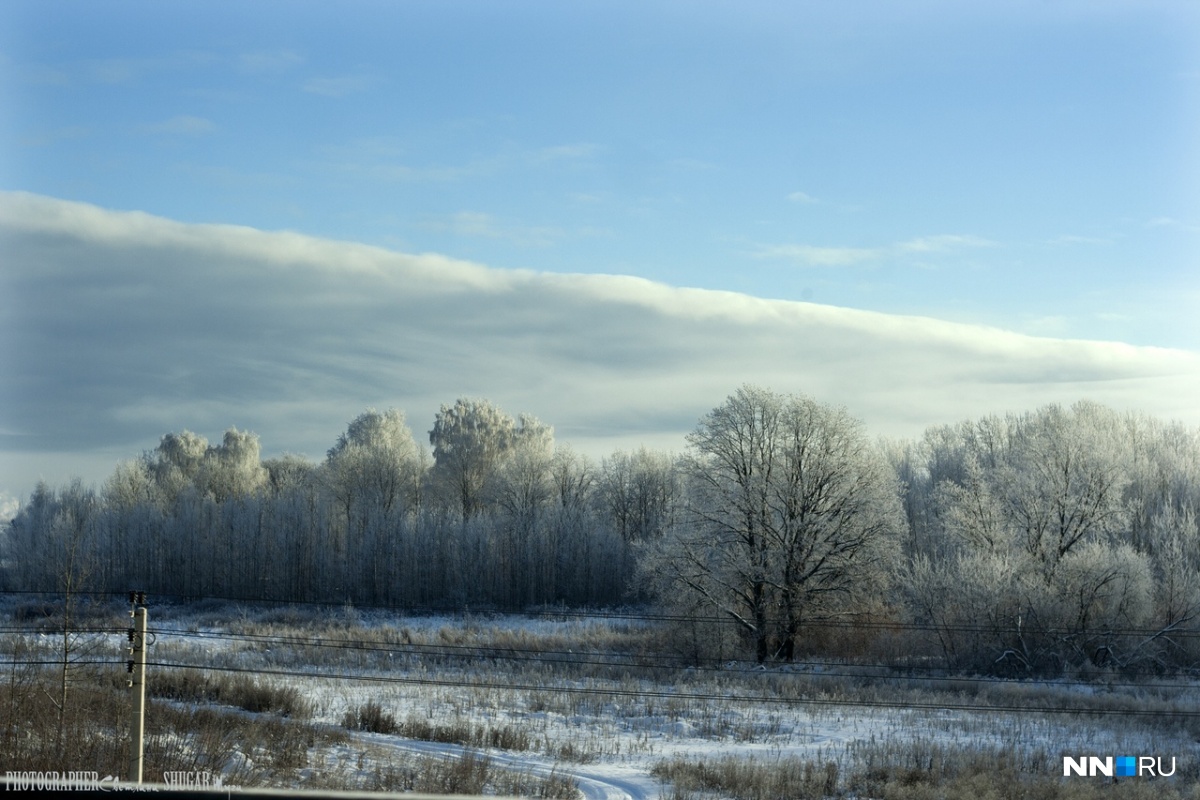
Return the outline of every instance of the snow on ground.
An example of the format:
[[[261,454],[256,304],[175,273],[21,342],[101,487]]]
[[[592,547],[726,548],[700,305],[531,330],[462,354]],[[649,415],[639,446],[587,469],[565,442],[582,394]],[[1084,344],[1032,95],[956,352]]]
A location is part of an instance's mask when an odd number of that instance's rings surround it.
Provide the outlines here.
[[[472,660],[466,655],[489,646],[589,640],[616,626],[636,626],[632,621],[570,616],[452,615],[409,616],[341,608],[314,618],[311,612],[218,606],[195,608],[168,606],[151,610],[152,647],[149,660],[250,671],[258,679],[298,687],[312,707],[314,723],[338,726],[347,715],[372,702],[398,723],[461,731],[518,731],[526,738],[524,750],[485,749],[493,763],[537,774],[553,770],[575,777],[585,798],[644,800],[661,796],[662,784],[649,773],[653,765],[668,758],[709,759],[734,755],[765,761],[796,757],[820,764],[835,760],[842,768],[881,753],[925,755],[960,752],[960,748],[1017,753],[1044,761],[1047,775],[1061,775],[1061,755],[1145,754],[1191,756],[1197,744],[1186,735],[1117,716],[1071,716],[1036,713],[877,707],[829,702],[734,701],[722,695],[725,686],[743,687],[741,674],[677,672],[660,682],[651,679],[564,668],[559,676],[535,661],[514,663],[496,655]],[[461,745],[355,731],[353,741],[372,759],[400,752],[455,757],[464,751]],[[1054,683],[1014,686],[1012,705],[1021,703],[1021,692],[1057,692]],[[352,630],[348,647],[317,647],[344,629]],[[435,648],[415,658],[404,642],[421,642]],[[397,643],[374,651],[358,649],[365,640]],[[811,674],[778,672],[786,680],[810,680]],[[367,676],[378,680],[354,680],[346,676]]]

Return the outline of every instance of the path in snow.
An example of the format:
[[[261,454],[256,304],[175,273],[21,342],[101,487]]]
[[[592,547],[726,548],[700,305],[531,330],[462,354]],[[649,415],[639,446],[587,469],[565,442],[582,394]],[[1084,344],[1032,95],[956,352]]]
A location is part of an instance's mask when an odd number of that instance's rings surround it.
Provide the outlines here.
[[[496,765],[541,776],[548,776],[552,773],[574,779],[585,800],[658,800],[661,796],[662,784],[643,771],[629,768],[594,765],[587,769],[552,763],[540,758],[487,749],[469,748],[461,745],[422,741],[378,734],[354,732],[350,734],[363,743],[399,751],[437,757],[460,757],[468,750],[484,754]]]

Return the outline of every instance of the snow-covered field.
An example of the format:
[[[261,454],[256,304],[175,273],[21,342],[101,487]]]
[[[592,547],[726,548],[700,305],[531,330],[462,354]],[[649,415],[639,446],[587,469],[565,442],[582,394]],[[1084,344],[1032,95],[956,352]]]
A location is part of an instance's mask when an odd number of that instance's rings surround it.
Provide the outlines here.
[[[1152,688],[1056,684],[918,685],[841,676],[848,670],[829,665],[759,670],[737,663],[710,670],[649,668],[655,662],[646,649],[655,635],[649,623],[605,617],[529,617],[469,615],[411,617],[336,609],[318,621],[296,614],[243,610],[196,614],[183,610],[163,615],[153,658],[162,661],[255,670],[261,679],[299,687],[311,704],[314,722],[333,725],[371,702],[402,726],[446,739],[464,731],[520,731],[521,751],[487,749],[496,764],[575,775],[587,797],[657,797],[663,786],[650,769],[662,760],[744,756],[764,763],[794,757],[820,764],[836,761],[842,774],[882,758],[934,761],[967,750],[1008,754],[1035,770],[1040,760],[1047,775],[1061,775],[1062,755],[1155,754],[1191,760],[1196,751],[1195,737],[1184,730],[1158,724],[1153,716],[1073,715],[1026,710],[980,711],[971,706],[997,705],[1012,709],[1112,706],[1122,692],[1133,697],[1165,694]],[[354,734],[367,759],[386,759],[397,750],[457,753],[462,745],[361,731]],[[1195,708],[1197,693],[1183,686],[1169,694]]]
[[[357,726],[341,744],[315,746],[297,781],[323,770],[337,770],[351,778],[375,774],[414,754],[452,759],[484,752],[493,766],[532,775],[569,776],[585,798],[653,798],[677,796],[653,768],[674,761],[714,761],[735,756],[766,765],[798,758],[820,769],[832,761],[843,788],[851,775],[881,764],[933,771],[972,755],[1020,765],[1021,772],[1061,777],[1063,755],[1152,755],[1177,758],[1179,780],[1195,780],[1199,771],[1196,726],[1163,721],[1166,713],[1199,708],[1200,689],[1163,680],[1141,685],[908,680],[876,677],[880,671],[831,663],[760,669],[739,662],[699,669],[663,664],[654,623],[608,616],[403,615],[346,609],[271,609],[211,604],[151,608],[150,688],[191,668],[213,676],[248,676],[260,684],[298,689],[312,725],[338,729],[370,708],[383,724]],[[1062,708],[1162,710],[1162,714],[1063,714]],[[102,646],[120,651],[119,637],[109,635]]]

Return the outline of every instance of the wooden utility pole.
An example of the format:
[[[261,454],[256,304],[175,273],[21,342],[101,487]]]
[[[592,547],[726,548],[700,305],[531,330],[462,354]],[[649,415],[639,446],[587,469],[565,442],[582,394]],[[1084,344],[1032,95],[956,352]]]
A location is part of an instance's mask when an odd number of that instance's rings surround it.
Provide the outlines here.
[[[134,622],[128,633],[131,659],[127,661],[128,670],[131,675],[129,682],[132,692],[132,709],[130,733],[130,753],[128,781],[132,783],[141,784],[143,773],[145,701],[146,677],[146,653],[147,611],[144,592],[130,592],[131,612]]]

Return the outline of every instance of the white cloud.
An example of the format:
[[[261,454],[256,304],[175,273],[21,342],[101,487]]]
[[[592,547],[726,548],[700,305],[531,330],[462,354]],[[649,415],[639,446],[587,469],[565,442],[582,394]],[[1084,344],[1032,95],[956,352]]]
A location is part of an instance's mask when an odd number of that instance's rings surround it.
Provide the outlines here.
[[[1200,225],[1193,224],[1171,217],[1160,216],[1149,220],[1144,225],[1149,228],[1166,228],[1188,232],[1193,232],[1200,231]]]
[[[321,455],[353,416],[368,406],[404,408],[420,440],[439,405],[462,395],[487,396],[512,412],[529,411],[555,426],[559,439],[595,456],[640,443],[679,449],[697,418],[745,381],[845,405],[877,434],[917,436],[929,424],[1086,398],[1199,424],[1200,355],[1112,343],[1047,339],[989,328],[671,286],[631,277],[506,271],[429,254],[410,255],[357,244],[227,225],[194,225],[21,193],[1,193],[0,248],[5,254],[0,293],[6,300],[0,332],[0,491],[22,496],[38,477],[31,465],[116,463],[95,453],[135,455],[169,430],[191,429],[213,438],[230,424],[259,433],[266,453],[289,451]]]
[[[830,267],[854,266],[876,261],[887,252],[881,248],[839,247],[825,247],[801,244],[760,247],[757,256],[768,258],[781,258],[791,260],[803,266]]]
[[[763,245],[755,252],[758,257],[787,259],[801,266],[818,267],[846,267],[864,265],[878,262],[890,257],[952,253],[965,249],[997,246],[995,242],[973,235],[944,234],[916,238],[879,247],[860,247],[816,246],[808,244]]]
[[[1114,241],[1108,238],[1073,235],[1061,235],[1049,241],[1049,244],[1056,245],[1111,245]]]
[[[991,241],[980,237],[968,235],[954,235],[950,234],[920,237],[893,245],[892,249],[899,252],[920,253],[938,253],[967,248],[990,247],[996,244]]]
[[[814,197],[802,191],[796,191],[789,194],[786,198],[791,202],[803,204],[819,204],[821,201]]]

